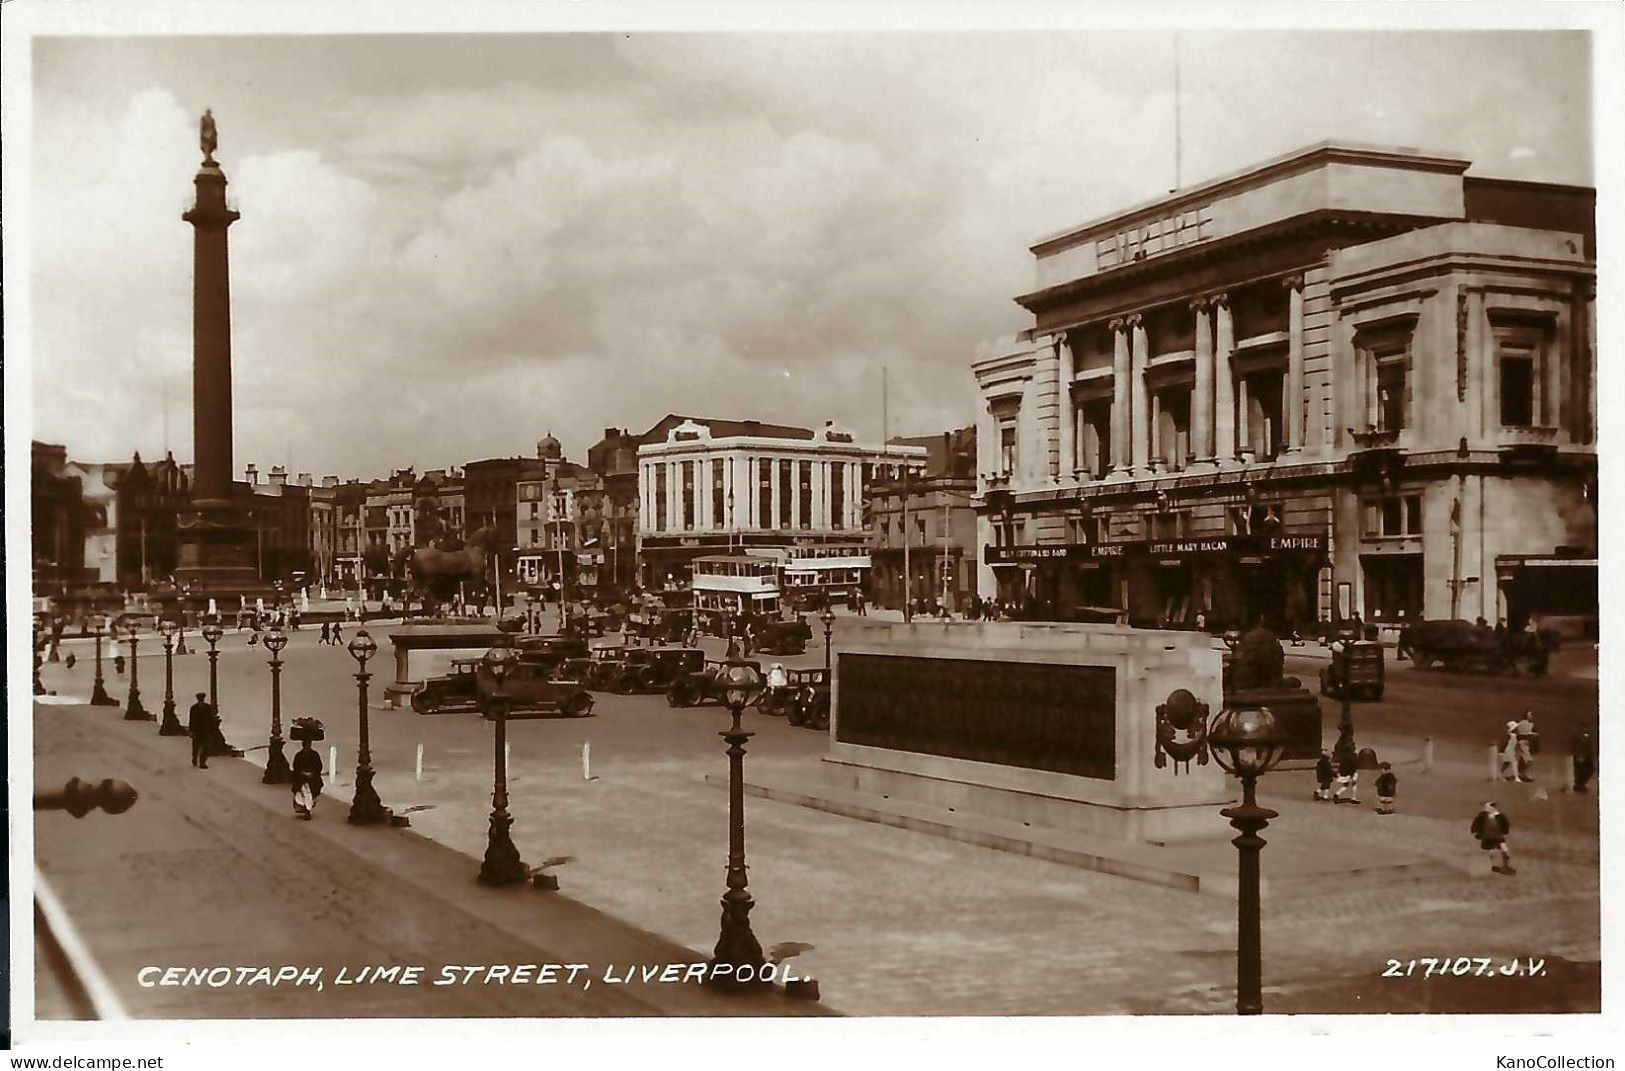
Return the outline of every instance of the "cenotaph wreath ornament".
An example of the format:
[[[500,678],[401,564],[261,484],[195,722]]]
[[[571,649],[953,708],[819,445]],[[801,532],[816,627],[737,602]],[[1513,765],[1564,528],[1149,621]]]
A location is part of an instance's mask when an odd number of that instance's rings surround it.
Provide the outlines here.
[[[1188,690],[1182,688],[1171,692],[1166,701],[1156,707],[1156,745],[1153,764],[1160,769],[1173,762],[1175,773],[1188,772],[1190,762],[1194,757],[1199,765],[1206,765],[1208,757],[1206,737],[1209,708]]]

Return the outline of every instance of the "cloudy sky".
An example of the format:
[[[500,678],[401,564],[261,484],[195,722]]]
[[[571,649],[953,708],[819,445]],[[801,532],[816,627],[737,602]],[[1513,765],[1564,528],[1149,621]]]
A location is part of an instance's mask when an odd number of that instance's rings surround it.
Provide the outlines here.
[[[1031,287],[1030,243],[1047,234],[1167,191],[1174,180],[1173,33],[971,33],[957,34],[611,34],[378,37],[42,38],[34,42],[31,236],[35,437],[68,444],[71,456],[102,461],[164,450],[190,460],[190,228],[180,220],[198,161],[197,116],[213,108],[230,195],[243,215],[231,232],[237,464],[359,476],[523,453],[549,428],[578,459],[607,425],[641,430],[668,411],[816,424],[832,417],[879,436],[881,367],[890,367],[890,431],[918,435],[971,421],[970,360],[1027,324],[1011,297]],[[1183,182],[1199,181],[1323,138],[1460,151],[1481,175],[1592,184],[1589,38],[1576,33],[1188,33],[1182,34]]]

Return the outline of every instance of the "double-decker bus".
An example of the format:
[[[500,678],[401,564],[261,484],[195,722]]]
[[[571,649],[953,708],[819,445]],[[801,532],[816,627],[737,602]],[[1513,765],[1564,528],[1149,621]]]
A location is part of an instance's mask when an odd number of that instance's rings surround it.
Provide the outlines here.
[[[870,568],[871,560],[866,547],[859,545],[825,545],[821,546],[798,546],[775,551],[781,558],[783,596],[786,602],[801,608],[819,608],[829,603],[842,601],[861,590],[865,572]]]
[[[708,631],[725,633],[728,617],[741,612],[759,615],[777,615],[780,604],[780,564],[770,557],[739,554],[703,556],[693,559],[691,587],[696,624]]]

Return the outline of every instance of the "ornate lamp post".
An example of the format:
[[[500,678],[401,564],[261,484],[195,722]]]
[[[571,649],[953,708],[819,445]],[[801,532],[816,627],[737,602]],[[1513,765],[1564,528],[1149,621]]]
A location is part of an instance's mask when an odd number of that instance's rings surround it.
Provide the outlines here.
[[[101,706],[117,706],[117,702],[105,690],[102,666],[102,637],[106,622],[102,615],[96,615],[90,622],[95,639],[95,674],[90,704]]]
[[[517,660],[516,652],[506,643],[500,643],[488,650],[482,660],[482,667],[492,680],[492,689],[487,697],[488,711],[495,722],[493,770],[493,809],[490,815],[487,849],[478,875],[479,882],[490,885],[506,885],[524,881],[530,874],[510,836],[512,821],[508,808],[506,768],[506,720],[507,700],[504,685]]]
[[[160,735],[169,736],[187,736],[187,731],[177,718],[173,689],[173,670],[174,640],[178,631],[177,623],[171,619],[166,619],[159,622],[159,628],[163,641],[165,657],[165,692],[160,730]]]
[[[751,664],[736,660],[729,663],[722,674],[723,697],[732,717],[731,728],[719,734],[727,743],[730,762],[729,803],[730,838],[726,885],[727,890],[722,898],[721,928],[712,963],[732,965],[732,973],[718,980],[721,984],[737,986],[756,981],[765,960],[761,946],[750,927],[749,912],[755,904],[747,890],[747,870],[745,861],[744,802],[742,762],[745,751],[744,744],[754,735],[742,728],[741,720],[744,709],[760,695],[763,683],[760,675]],[[741,968],[749,966],[751,977],[740,981]]]
[[[832,664],[831,639],[833,626],[835,621],[835,615],[831,607],[826,604],[819,617],[824,629],[825,647],[824,654],[826,681],[830,679]]]
[[[1245,1015],[1261,1014],[1260,853],[1266,842],[1258,835],[1278,813],[1257,804],[1255,793],[1257,779],[1276,765],[1284,751],[1285,737],[1275,716],[1266,707],[1251,709],[1222,709],[1214,718],[1208,732],[1208,745],[1219,765],[1242,781],[1243,803],[1220,811],[1239,832],[1233,841],[1239,852],[1238,904],[1237,1014]]]
[[[141,702],[139,693],[137,649],[138,644],[137,627],[132,620],[127,627],[130,656],[131,679],[125,716],[123,720],[155,720],[155,716],[146,710]]]
[[[218,656],[217,645],[223,635],[223,631],[217,622],[211,621],[202,628],[202,636],[209,645],[209,703],[217,715],[219,711],[217,688],[217,664]]]
[[[261,783],[278,785],[291,783],[292,773],[285,755],[280,716],[280,674],[283,663],[279,654],[288,642],[286,634],[278,627],[273,627],[264,638],[262,642],[271,655],[268,664],[271,674],[271,729],[268,744],[267,764]]]
[[[371,674],[364,668],[377,649],[376,642],[363,627],[348,644],[348,650],[359,666],[356,675],[358,686],[359,744],[353,801],[347,820],[354,824],[407,824],[404,818],[396,819],[390,810],[383,806],[373,786],[374,771],[371,762],[368,728],[367,684]]]

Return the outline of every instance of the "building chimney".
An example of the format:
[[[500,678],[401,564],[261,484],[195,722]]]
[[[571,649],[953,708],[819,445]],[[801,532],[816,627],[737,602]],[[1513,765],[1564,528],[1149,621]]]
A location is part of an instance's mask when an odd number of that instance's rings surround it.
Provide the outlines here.
[[[246,466],[246,481],[250,487],[258,486],[258,471],[256,465],[251,463]]]
[[[340,483],[339,477],[335,475],[325,475],[322,479],[322,487],[327,488],[339,487]]]
[[[313,486],[312,474],[308,473],[298,473],[297,482],[299,486],[309,487]]]
[[[284,487],[287,481],[287,473],[285,468],[281,465],[277,465],[272,467],[268,475],[269,482],[271,486],[279,488]]]

